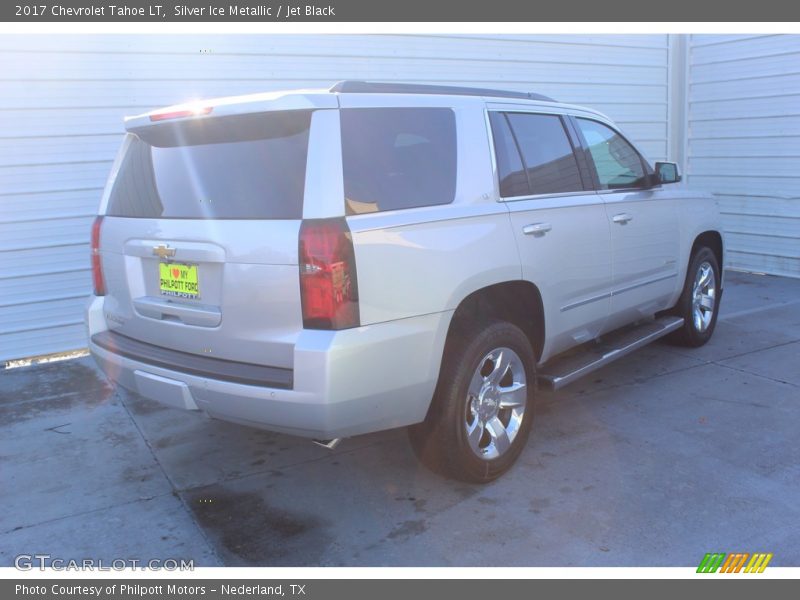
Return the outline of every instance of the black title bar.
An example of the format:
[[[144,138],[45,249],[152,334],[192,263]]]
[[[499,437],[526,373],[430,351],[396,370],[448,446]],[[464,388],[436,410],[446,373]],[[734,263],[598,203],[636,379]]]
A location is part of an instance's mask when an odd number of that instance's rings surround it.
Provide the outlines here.
[[[787,598],[796,596],[796,582],[790,579],[767,579],[744,575],[740,577],[720,579],[718,575],[706,575],[688,579],[656,580],[639,579],[631,580],[538,580],[512,579],[426,580],[409,578],[388,580],[375,579],[363,580],[328,579],[312,580],[290,580],[114,579],[24,579],[0,581],[0,592],[3,598],[17,600],[173,600],[202,598],[206,600],[349,600],[373,599],[393,600],[457,598],[461,600],[485,600],[489,598],[530,598],[545,597],[592,598],[606,596],[616,598],[646,598],[650,600],[703,599],[713,596],[733,600],[748,599],[754,596]]]
[[[90,0],[32,1],[12,0],[0,3],[0,21],[17,22],[381,22],[728,22],[784,22],[800,21],[800,3],[783,0],[760,0],[756,2],[727,1],[667,0],[660,2],[644,2],[640,0],[572,0],[563,3],[550,0],[491,0],[483,2],[456,0],[433,2],[429,0],[332,0],[315,2],[290,0]]]

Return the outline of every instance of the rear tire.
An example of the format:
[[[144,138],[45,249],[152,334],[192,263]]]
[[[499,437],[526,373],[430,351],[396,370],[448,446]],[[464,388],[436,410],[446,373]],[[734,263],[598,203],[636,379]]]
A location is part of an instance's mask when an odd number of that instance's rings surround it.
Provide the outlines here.
[[[473,327],[453,333],[447,343],[438,385],[426,421],[409,428],[409,439],[418,458],[433,471],[450,478],[470,482],[488,482],[497,478],[511,467],[523,449],[529,436],[533,420],[535,376],[534,354],[527,336],[516,326],[507,322],[495,321],[482,328]]]
[[[667,340],[677,345],[696,347],[704,345],[711,338],[716,324],[721,293],[720,283],[721,279],[717,258],[710,248],[703,246],[696,250],[690,261],[683,292],[671,313],[684,318],[683,326],[668,336]]]

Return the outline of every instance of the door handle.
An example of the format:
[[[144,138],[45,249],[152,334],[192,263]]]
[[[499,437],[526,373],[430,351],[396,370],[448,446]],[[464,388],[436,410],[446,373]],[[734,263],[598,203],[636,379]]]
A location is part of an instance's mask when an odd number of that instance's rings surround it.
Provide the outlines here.
[[[619,224],[624,225],[633,219],[632,215],[625,213],[620,213],[612,217],[612,221]]]
[[[549,223],[534,223],[525,226],[522,228],[523,234],[528,235],[541,236],[548,232],[552,229],[552,225]]]

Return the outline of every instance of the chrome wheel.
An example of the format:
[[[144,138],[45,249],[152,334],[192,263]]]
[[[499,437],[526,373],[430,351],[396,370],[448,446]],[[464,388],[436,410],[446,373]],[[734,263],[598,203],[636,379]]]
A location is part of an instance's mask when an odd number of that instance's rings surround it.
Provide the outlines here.
[[[516,352],[506,347],[499,347],[487,353],[479,363],[472,377],[468,390],[464,424],[470,449],[479,457],[488,460],[498,458],[507,452],[519,432],[526,406],[527,396],[527,383],[525,369],[522,361]]]
[[[701,263],[697,271],[693,286],[692,297],[692,319],[694,327],[698,332],[702,333],[706,331],[710,325],[713,317],[716,303],[716,279],[714,269],[708,261]]]

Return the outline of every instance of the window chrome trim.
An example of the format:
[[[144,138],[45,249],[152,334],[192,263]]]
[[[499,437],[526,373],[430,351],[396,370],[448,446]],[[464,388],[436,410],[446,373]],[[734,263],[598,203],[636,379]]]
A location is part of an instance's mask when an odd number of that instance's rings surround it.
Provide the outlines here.
[[[606,115],[590,109],[576,105],[562,103],[548,104],[543,104],[532,102],[500,102],[489,99],[485,105],[487,110],[491,111],[508,112],[521,112],[545,114],[556,114],[561,116],[586,117],[590,117],[601,122],[607,122],[611,125],[612,121]]]
[[[586,191],[568,192],[562,192],[543,194],[538,194],[522,196],[506,197],[501,197],[500,201],[507,202],[515,202],[529,200],[537,200],[563,197],[582,196],[593,196],[598,195],[595,190],[584,190]],[[599,201],[598,204],[603,202]]]
[[[660,189],[660,185],[655,187],[645,187],[625,188],[621,188],[598,190],[594,190],[600,195],[618,194],[627,193],[648,192],[652,191],[656,191]]]
[[[504,198],[500,195],[498,166],[497,162],[494,137],[489,115],[490,109],[486,108],[484,110],[484,118],[489,145],[493,182],[494,193],[496,202],[503,202]]]

